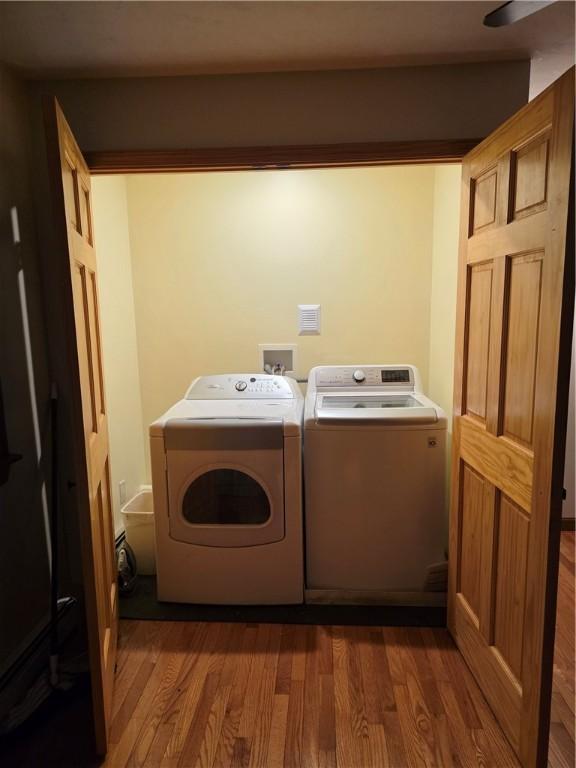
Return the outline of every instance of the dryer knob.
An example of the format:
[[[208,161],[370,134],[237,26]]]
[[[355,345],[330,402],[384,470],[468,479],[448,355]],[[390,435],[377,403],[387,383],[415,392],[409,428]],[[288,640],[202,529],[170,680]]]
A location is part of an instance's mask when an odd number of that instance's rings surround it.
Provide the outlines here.
[[[244,391],[247,387],[247,383],[241,380],[237,382],[236,381],[235,388],[237,391]]]
[[[354,381],[358,383],[364,382],[366,377],[364,371],[360,369],[359,369],[355,371],[354,370],[353,377]]]

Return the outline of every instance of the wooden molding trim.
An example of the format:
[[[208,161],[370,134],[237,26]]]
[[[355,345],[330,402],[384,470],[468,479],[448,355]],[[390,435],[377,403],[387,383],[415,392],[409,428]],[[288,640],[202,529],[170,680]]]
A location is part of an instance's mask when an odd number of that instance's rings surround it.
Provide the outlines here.
[[[561,523],[561,531],[576,531],[576,518],[562,518]]]
[[[203,148],[167,150],[145,150],[91,151],[83,153],[92,174],[140,173],[163,172],[261,169],[270,168],[313,168],[399,164],[450,162],[459,162],[481,139],[417,141],[284,146]]]

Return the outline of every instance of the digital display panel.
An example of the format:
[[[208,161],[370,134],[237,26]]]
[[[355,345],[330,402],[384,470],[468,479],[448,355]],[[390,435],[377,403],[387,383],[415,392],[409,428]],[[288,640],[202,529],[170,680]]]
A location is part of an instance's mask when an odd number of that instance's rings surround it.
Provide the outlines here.
[[[381,377],[382,383],[410,383],[410,373],[409,369],[389,369],[387,370],[381,370]]]

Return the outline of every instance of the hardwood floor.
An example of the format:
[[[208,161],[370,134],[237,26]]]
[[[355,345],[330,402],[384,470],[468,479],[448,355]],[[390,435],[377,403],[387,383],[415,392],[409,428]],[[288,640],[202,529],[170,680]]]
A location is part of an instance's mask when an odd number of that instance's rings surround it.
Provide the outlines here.
[[[122,622],[112,730],[112,746],[104,766],[119,768],[126,766],[190,768],[247,766],[305,768],[400,768],[418,766],[509,768],[519,765],[471,674],[444,629],[302,626],[294,625],[204,624],[130,621]],[[574,759],[574,534],[563,534],[549,768],[573,768]]]
[[[121,628],[111,745],[105,768],[203,767],[371,768],[451,767],[516,768],[517,762],[472,677],[445,630],[438,629],[224,624],[124,621]],[[52,699],[38,716],[13,735],[7,751],[0,749],[0,765],[10,768],[95,768],[99,763],[91,751],[88,691],[76,688],[59,703]],[[549,768],[574,767],[574,533],[562,534]]]
[[[559,574],[553,687],[550,731],[549,764],[550,768],[572,768],[576,765],[575,742],[575,544],[576,540],[574,532],[563,532],[561,538],[560,569]]]
[[[515,759],[464,663],[444,630],[271,625],[159,623],[124,624],[117,677],[111,748],[106,766],[228,766],[288,766],[361,768],[390,766],[451,765],[515,766]]]

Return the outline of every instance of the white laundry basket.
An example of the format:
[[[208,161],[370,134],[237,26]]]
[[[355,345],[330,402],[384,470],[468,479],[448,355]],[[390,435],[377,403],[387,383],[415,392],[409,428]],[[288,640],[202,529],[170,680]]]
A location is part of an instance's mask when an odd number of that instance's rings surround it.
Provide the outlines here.
[[[120,509],[124,522],[127,542],[133,550],[136,556],[138,573],[144,575],[152,575],[156,573],[155,556],[155,538],[153,500],[152,490],[150,486],[145,486]]]

